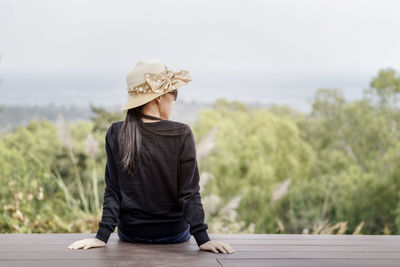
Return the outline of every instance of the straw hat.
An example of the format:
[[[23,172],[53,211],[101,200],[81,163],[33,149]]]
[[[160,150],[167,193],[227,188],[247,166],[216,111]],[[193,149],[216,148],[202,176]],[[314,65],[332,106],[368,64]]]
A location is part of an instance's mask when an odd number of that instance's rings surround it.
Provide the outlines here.
[[[127,110],[144,104],[159,96],[169,92],[185,85],[192,80],[188,71],[182,70],[176,72],[170,69],[158,60],[140,60],[126,76],[129,97],[126,103],[120,110]]]

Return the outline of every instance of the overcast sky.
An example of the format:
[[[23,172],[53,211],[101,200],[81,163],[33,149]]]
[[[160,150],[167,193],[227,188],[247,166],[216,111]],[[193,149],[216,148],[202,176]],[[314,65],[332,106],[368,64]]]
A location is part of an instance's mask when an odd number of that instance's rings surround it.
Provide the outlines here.
[[[333,87],[341,89],[349,98],[358,96],[380,68],[392,67],[398,70],[400,59],[400,1],[298,1],[211,0],[193,1],[158,0],[134,1],[113,0],[109,1],[55,1],[14,1],[0,0],[0,79],[0,104],[31,103],[43,103],[60,99],[83,103],[91,100],[94,92],[98,89],[97,103],[124,103],[126,93],[125,76],[138,61],[144,59],[158,59],[174,70],[185,69],[190,71],[193,80],[181,94],[184,99],[212,100],[217,97],[242,100],[284,103],[305,109],[305,100],[319,88]]]

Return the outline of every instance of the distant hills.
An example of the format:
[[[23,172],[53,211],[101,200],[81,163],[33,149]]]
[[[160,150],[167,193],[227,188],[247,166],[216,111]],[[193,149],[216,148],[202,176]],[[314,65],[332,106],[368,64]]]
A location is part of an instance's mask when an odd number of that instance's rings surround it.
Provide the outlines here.
[[[2,105],[0,111],[0,132],[3,133],[12,131],[18,127],[25,125],[33,119],[54,121],[55,122],[59,114],[64,117],[65,121],[72,123],[78,120],[88,120],[94,115],[89,106],[69,105],[62,105],[48,104],[46,105],[36,106],[18,105]],[[170,119],[187,123],[193,123],[197,118],[198,114],[202,109],[210,107],[213,103],[206,102],[188,101],[180,100],[178,99],[174,106],[174,109]],[[114,106],[102,106],[109,111],[118,111],[120,107],[116,105]],[[267,106],[267,104],[254,103],[248,105],[255,106]]]

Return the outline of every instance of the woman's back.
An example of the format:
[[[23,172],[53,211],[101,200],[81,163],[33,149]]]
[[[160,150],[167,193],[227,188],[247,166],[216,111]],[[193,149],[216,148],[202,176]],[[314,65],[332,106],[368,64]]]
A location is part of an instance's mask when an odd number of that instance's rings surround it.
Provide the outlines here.
[[[142,144],[143,148],[140,167],[133,176],[122,169],[118,140],[118,135],[124,121],[114,122],[109,128],[106,135],[106,148],[108,160],[106,174],[106,180],[109,190],[106,190],[104,196],[105,200],[103,204],[106,208],[103,213],[102,220],[99,224],[98,238],[104,241],[117,225],[124,233],[134,236],[148,238],[169,236],[184,231],[190,223],[190,233],[195,236],[197,243],[203,243],[209,240],[207,233],[208,226],[204,222],[204,213],[199,192],[199,173],[197,163],[195,146],[193,134],[189,126],[183,123],[169,120],[162,120],[145,124],[149,130],[163,131],[167,132],[183,127],[187,129],[187,134],[172,136],[149,134],[143,135]]]

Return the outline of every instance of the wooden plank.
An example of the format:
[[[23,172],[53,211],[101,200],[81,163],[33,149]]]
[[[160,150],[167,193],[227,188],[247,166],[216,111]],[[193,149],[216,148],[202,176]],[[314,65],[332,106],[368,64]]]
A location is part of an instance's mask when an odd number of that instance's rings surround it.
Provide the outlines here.
[[[289,245],[294,246],[315,245],[330,246],[379,246],[383,245],[398,248],[400,247],[400,240],[399,236],[393,236],[393,238],[388,238],[388,236],[384,236],[380,239],[368,239],[352,238],[351,236],[341,239],[323,239],[315,235],[315,240],[308,237],[303,239],[295,238],[297,239],[289,239],[285,238],[279,239],[270,239],[262,238],[244,239],[240,238],[236,239],[224,238],[223,237],[217,238],[212,234],[209,235],[212,240],[217,240],[228,243],[233,246],[236,245],[266,245],[285,246]],[[30,243],[33,241],[37,244],[62,244],[85,238],[90,238],[95,236],[92,234],[9,234],[7,235],[3,235],[0,241],[0,245],[20,244],[21,240],[25,243]],[[118,237],[114,232],[110,237],[109,243],[117,242],[121,242]],[[197,245],[193,237],[187,243],[196,247]]]
[[[362,267],[399,267],[399,261],[390,259],[353,259],[350,261],[346,259],[286,259],[255,259],[235,260],[228,259],[218,260],[222,266],[227,267],[263,267],[267,266],[280,267],[337,267],[353,267],[357,266]]]
[[[343,251],[352,251],[371,252],[375,251],[394,252],[399,252],[400,250],[395,248],[391,246],[389,247],[384,245],[378,246],[371,245],[359,246],[353,246],[333,245],[329,246],[311,245],[298,246],[284,245],[279,246],[273,245],[235,245],[234,248],[237,251],[242,251],[246,252],[251,251],[334,251],[338,252]],[[0,253],[6,253],[12,251],[21,251],[21,253],[42,251],[45,250],[49,252],[55,252],[60,251],[60,245],[55,246],[53,245],[49,246],[48,244],[34,244],[36,245],[22,243],[24,244],[14,244],[7,246],[0,246]],[[168,250],[172,252],[191,251],[200,251],[196,243],[191,245],[168,245]],[[164,246],[155,244],[151,246],[154,248],[159,249],[157,246],[163,247]],[[126,251],[125,247],[118,250],[124,252]],[[66,245],[65,243],[63,248],[61,245],[61,249],[65,249]],[[113,246],[112,244],[108,244],[107,247]],[[138,245],[132,244],[128,244],[132,246],[136,246]]]
[[[167,259],[174,259],[181,260],[190,259],[194,260],[199,259],[215,259],[222,256],[222,254],[216,254],[206,251],[197,250],[195,251],[169,250],[170,245],[163,248],[150,245],[133,245],[131,246],[114,246],[97,248],[93,248],[85,250],[80,249],[78,250],[71,250],[66,247],[59,247],[58,251],[52,251],[52,253],[48,253],[46,246],[41,250],[31,251],[33,252],[20,250],[18,251],[11,251],[0,253],[0,261],[5,260],[19,260],[24,259],[38,260],[42,259],[53,260],[70,259],[68,260],[79,259],[91,260],[104,259],[113,259],[115,260],[122,259],[126,260],[141,259],[156,261]]]
[[[323,235],[301,234],[210,234],[213,238],[236,239],[273,239],[273,240],[277,239],[281,240],[283,239],[287,240],[308,239],[314,239],[312,240],[321,239],[330,239],[328,240],[337,239],[341,240],[343,239],[360,240],[358,239],[365,240],[393,240],[400,241],[400,235]]]
[[[336,252],[346,251],[365,252],[373,252],[375,251],[400,253],[400,250],[396,249],[392,247],[384,246],[339,246],[335,245],[329,246],[309,245],[301,246],[289,246],[291,245],[283,246],[277,246],[273,245],[263,246],[258,245],[256,246],[248,245],[244,246],[240,245],[233,246],[236,251],[241,251],[245,252],[254,251],[254,252],[259,251],[284,252],[300,252],[302,251],[327,252],[331,251]]]
[[[55,267],[53,266],[62,267],[103,267],[116,266],[121,267],[128,266],[126,267],[139,266],[173,266],[180,267],[184,266],[203,267],[205,266],[210,267],[221,267],[217,260],[202,259],[201,261],[185,260],[181,261],[177,261],[166,259],[160,261],[147,259],[146,261],[134,260],[121,260],[117,261],[113,260],[88,260],[82,259],[84,260],[28,260],[4,261],[0,261],[0,267],[27,267],[25,266],[34,267]]]
[[[347,252],[340,251],[340,252],[331,251],[325,252],[327,251],[281,251],[277,252],[265,251],[256,252],[252,251],[247,252],[243,251],[237,251],[236,249],[236,253],[230,254],[221,254],[223,259],[229,258],[233,259],[237,258],[242,259],[258,259],[281,258],[343,258],[347,259],[362,258],[388,259],[398,259],[400,264],[400,252],[387,252],[384,251],[364,252],[345,251]]]

